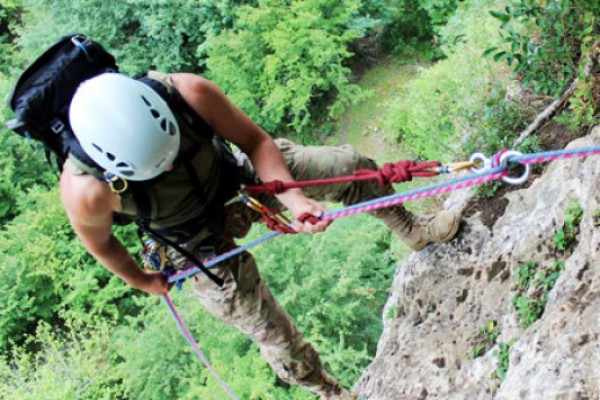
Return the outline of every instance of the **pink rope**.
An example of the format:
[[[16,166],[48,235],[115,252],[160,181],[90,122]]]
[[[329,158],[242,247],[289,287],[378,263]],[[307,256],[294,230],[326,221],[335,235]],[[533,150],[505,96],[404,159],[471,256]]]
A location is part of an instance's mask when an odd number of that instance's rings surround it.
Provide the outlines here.
[[[214,369],[203,352],[202,351],[187,328],[168,293],[162,297],[168,307],[170,312],[183,335],[201,360],[205,366],[222,387],[229,395],[232,400],[239,400],[228,386],[220,377]]]
[[[343,217],[371,211],[396,205],[406,202],[439,195],[452,191],[472,187],[496,180],[500,180],[507,175],[507,172],[503,171],[502,172],[480,177],[470,180],[414,194],[399,197],[361,207],[345,209],[338,212],[334,212],[326,215],[321,218],[323,220],[332,220]]]

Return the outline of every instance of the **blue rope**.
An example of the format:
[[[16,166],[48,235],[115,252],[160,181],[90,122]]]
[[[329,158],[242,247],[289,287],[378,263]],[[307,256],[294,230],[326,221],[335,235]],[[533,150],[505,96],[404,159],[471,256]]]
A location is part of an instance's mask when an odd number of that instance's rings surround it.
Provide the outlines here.
[[[588,146],[590,147],[574,148],[575,149],[557,150],[544,152],[525,154],[518,156],[513,156],[509,157],[509,161],[517,162],[530,161],[542,158],[554,159],[555,158],[564,158],[569,156],[584,155],[589,155],[594,154],[600,152],[600,146]]]
[[[350,211],[398,199],[402,197],[408,197],[456,185],[482,177],[500,173],[507,169],[504,165],[496,167],[479,173],[469,175],[411,190],[386,196],[325,213],[324,216],[331,217]],[[217,380],[232,399],[238,400],[233,392],[214,370],[192,337],[176,310],[168,294],[163,299],[180,330],[190,345],[201,359],[206,367]],[[508,161],[515,162],[538,160],[546,158],[550,159],[580,155],[584,155],[600,153],[600,145],[592,147],[568,150],[563,150],[508,157]],[[215,267],[219,263],[281,234],[277,231],[273,231],[259,238],[222,255],[205,262],[204,267],[209,268]],[[200,268],[195,267],[173,280],[169,279],[169,282],[177,281],[179,289],[184,279],[201,271]]]
[[[169,311],[180,331],[188,343],[193,349],[201,360],[204,365],[227,393],[232,400],[239,400],[232,390],[219,375],[214,369],[207,358],[193,338],[187,327],[183,321],[169,295],[168,294],[161,297]]]
[[[324,217],[334,217],[347,211],[352,211],[365,206],[375,205],[389,200],[393,200],[398,198],[421,193],[436,189],[445,187],[471,180],[478,177],[491,175],[503,171],[504,167],[499,167],[488,171],[457,178],[439,183],[430,185],[423,187],[370,200],[324,213]],[[218,264],[223,261],[241,253],[281,234],[276,231],[272,231],[257,239],[250,242],[222,255],[207,261],[203,264],[207,268],[213,268]],[[185,272],[178,274],[176,278],[170,278],[168,282],[177,282],[200,272],[200,268],[194,267]]]
[[[506,169],[501,166],[478,173],[456,178],[438,183],[429,185],[419,188],[374,199],[324,213],[324,217],[334,217],[347,211],[351,211],[404,197],[410,196],[450,186],[475,179],[483,176],[487,176],[502,172]],[[507,159],[512,162],[518,162],[529,161],[544,158],[552,159],[572,156],[594,154],[600,151],[600,146],[590,146],[590,147],[525,154],[520,156],[512,156]],[[222,255],[207,261],[204,265],[208,268],[213,268],[226,259],[230,258],[273,238],[280,235],[278,231],[273,231],[259,238]],[[182,274],[178,275],[177,279],[168,280],[172,282],[180,281],[199,272],[199,268],[195,267]]]
[[[254,240],[231,251],[211,259],[204,262],[204,266],[208,269],[213,268],[218,264],[223,261],[243,252],[260,244],[275,237],[280,235],[281,233],[277,231],[272,231],[259,238]],[[197,274],[201,271],[199,267],[193,267],[185,272],[178,275],[176,279],[169,278],[170,283],[181,281],[185,279],[190,276]]]
[[[441,188],[450,186],[475,179],[479,177],[491,175],[504,171],[505,167],[499,167],[480,173],[473,174],[449,180],[415,189],[386,196],[359,203],[336,210],[330,211],[325,213],[324,216],[331,217],[341,214],[347,211],[352,211],[367,206],[376,205],[384,202],[418,194]]]

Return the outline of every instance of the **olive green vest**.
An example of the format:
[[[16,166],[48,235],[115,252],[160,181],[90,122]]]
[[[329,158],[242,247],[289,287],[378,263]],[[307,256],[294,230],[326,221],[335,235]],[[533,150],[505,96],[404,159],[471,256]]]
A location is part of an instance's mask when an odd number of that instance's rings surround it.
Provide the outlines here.
[[[202,134],[193,130],[190,122],[174,109],[181,133],[181,141],[179,153],[174,169],[149,181],[141,182],[127,181],[131,189],[120,196],[121,210],[119,214],[127,219],[146,223],[149,227],[172,240],[180,242],[185,241],[199,230],[209,225],[216,225],[215,221],[224,202],[233,197],[239,184],[231,165],[231,160],[225,158],[232,156],[223,141],[206,132]],[[87,174],[102,175],[102,171],[96,171],[70,154],[64,166],[72,174]],[[170,91],[174,90],[172,81],[168,75],[150,71],[147,76],[162,83]],[[206,124],[206,130],[211,128]]]

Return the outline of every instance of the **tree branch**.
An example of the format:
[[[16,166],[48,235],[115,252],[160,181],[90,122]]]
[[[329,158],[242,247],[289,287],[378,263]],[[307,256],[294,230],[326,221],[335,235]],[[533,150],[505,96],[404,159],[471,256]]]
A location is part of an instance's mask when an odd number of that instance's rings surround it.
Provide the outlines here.
[[[537,115],[533,121],[520,135],[513,144],[512,148],[515,149],[528,137],[541,127],[546,122],[553,118],[564,106],[569,98],[573,95],[579,84],[580,77],[577,77],[566,90],[561,97],[553,102],[543,111]],[[587,77],[591,72],[595,64],[597,64],[600,57],[600,43],[596,43],[586,57],[587,58],[587,62],[583,72],[583,78]]]

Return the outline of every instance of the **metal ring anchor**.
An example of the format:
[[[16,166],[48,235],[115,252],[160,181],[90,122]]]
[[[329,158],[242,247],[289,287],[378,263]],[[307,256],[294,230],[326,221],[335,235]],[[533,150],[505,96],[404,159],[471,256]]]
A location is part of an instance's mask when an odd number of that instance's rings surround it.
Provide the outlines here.
[[[531,172],[531,166],[528,164],[519,164],[524,167],[523,173],[519,176],[511,177],[513,176],[505,176],[501,179],[505,182],[514,185],[518,185],[522,184],[527,181]],[[500,165],[508,169],[508,164],[510,156],[521,156],[523,153],[513,150],[509,150],[502,154],[499,161]]]
[[[469,160],[475,166],[471,168],[471,171],[475,173],[482,173],[488,170],[492,169],[492,158],[488,158],[482,153],[473,153]]]

